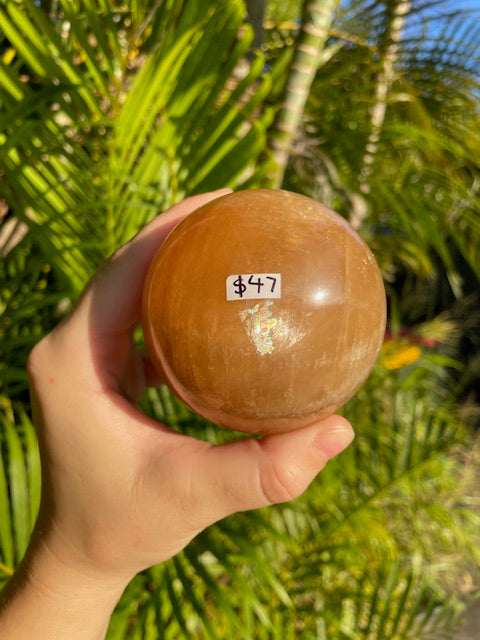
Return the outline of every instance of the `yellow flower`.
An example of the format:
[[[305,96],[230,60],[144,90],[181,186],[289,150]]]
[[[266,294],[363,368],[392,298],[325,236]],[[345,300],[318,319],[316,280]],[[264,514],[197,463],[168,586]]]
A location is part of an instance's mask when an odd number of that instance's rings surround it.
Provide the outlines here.
[[[399,369],[411,364],[420,358],[422,354],[420,347],[408,343],[389,340],[384,343],[381,352],[382,357],[381,362],[386,369],[391,370]]]

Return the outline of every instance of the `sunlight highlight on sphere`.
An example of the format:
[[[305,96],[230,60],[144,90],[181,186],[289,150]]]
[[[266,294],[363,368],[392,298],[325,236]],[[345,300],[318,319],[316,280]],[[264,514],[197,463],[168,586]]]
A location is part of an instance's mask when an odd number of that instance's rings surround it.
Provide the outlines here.
[[[312,298],[315,303],[320,303],[325,302],[328,297],[328,290],[324,288],[323,289],[319,289],[313,294]]]

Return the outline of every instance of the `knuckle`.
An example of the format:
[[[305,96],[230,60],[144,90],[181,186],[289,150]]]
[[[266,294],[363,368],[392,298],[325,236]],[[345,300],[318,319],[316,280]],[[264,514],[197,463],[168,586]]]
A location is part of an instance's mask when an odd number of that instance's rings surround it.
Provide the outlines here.
[[[30,352],[27,359],[26,368],[29,379],[34,379],[40,375],[46,362],[48,362],[48,356],[49,346],[47,337],[44,337],[36,344]]]
[[[303,493],[304,487],[299,477],[298,470],[293,464],[286,466],[282,466],[271,463],[268,466],[263,468],[260,476],[262,491],[267,501],[272,504],[287,502],[296,498]]]

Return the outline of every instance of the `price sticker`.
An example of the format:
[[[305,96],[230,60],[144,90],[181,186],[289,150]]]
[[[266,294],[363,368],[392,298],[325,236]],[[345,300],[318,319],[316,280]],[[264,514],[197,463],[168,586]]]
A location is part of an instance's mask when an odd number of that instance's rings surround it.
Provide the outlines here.
[[[227,301],[233,300],[252,299],[270,299],[281,298],[281,274],[277,273],[256,273],[250,274],[237,274],[231,275],[226,278],[226,297]]]

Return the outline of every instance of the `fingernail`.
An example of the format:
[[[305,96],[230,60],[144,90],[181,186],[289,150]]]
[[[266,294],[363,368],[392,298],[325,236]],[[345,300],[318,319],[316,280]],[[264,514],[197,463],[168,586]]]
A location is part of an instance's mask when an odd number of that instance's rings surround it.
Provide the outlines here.
[[[313,445],[315,449],[329,460],[337,455],[347,447],[354,440],[354,432],[351,426],[346,424],[342,424],[319,433],[314,440]]]

